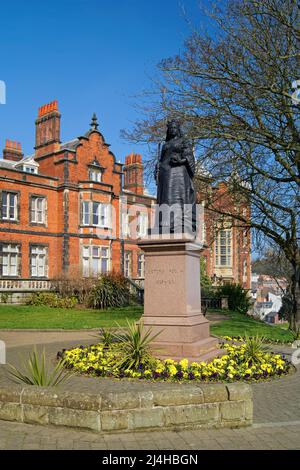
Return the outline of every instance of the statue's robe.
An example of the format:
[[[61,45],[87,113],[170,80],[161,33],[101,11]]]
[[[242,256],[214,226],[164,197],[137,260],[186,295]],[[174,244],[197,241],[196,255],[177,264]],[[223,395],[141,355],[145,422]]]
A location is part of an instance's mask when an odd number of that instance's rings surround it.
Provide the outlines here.
[[[195,192],[193,182],[193,178],[195,171],[195,161],[193,151],[191,147],[183,137],[179,137],[166,141],[162,148],[160,158],[156,170],[156,174],[158,186],[157,191],[157,202],[159,206],[164,205],[173,206],[175,205],[180,206],[182,215],[179,218],[177,213],[169,220],[161,220],[158,222],[159,228],[164,227],[164,232],[169,229],[170,233],[186,232],[196,234],[196,215]]]

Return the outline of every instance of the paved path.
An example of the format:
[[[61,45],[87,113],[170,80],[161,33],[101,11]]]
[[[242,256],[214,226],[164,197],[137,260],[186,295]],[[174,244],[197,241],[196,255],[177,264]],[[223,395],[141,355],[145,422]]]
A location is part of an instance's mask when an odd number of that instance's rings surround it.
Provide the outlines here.
[[[296,373],[280,380],[275,380],[253,384],[254,400],[254,426],[246,429],[198,430],[175,432],[168,431],[162,432],[127,433],[102,436],[92,433],[62,428],[23,424],[0,421],[0,449],[54,449],[58,448],[71,449],[184,449],[300,449],[300,368]],[[44,344],[48,355],[53,358],[57,350],[70,345],[91,342],[95,342],[94,332],[85,332],[81,337],[79,332],[45,333],[40,333],[26,332],[23,337],[21,332],[6,332],[4,337],[0,331],[0,339],[6,340],[8,361],[14,363],[18,362],[20,352],[24,357],[32,348],[32,344]],[[72,380],[72,386],[79,390],[94,392],[100,389],[121,388],[127,390],[133,385],[131,381],[100,380],[92,377],[84,378],[74,376]],[[5,367],[0,366],[0,384],[7,382],[4,371]],[[147,388],[147,382],[139,381],[134,387]],[[168,384],[151,384],[152,387],[168,386]],[[291,352],[286,348],[287,353]]]
[[[43,330],[39,331],[29,330],[0,330],[0,339],[6,343],[7,348],[37,345],[44,345],[59,342],[75,342],[77,341],[82,342],[90,341],[95,342],[99,336],[96,330]]]
[[[102,436],[93,433],[67,429],[15,423],[0,421],[0,449],[12,450],[27,449],[75,449],[90,450],[94,449],[109,450],[155,450],[159,449],[174,450],[202,450],[209,449],[213,450],[260,449],[289,449],[300,450],[300,423],[291,425],[286,424],[260,427],[255,426],[245,429],[205,430],[188,430],[177,432],[168,431],[156,432],[126,433]]]

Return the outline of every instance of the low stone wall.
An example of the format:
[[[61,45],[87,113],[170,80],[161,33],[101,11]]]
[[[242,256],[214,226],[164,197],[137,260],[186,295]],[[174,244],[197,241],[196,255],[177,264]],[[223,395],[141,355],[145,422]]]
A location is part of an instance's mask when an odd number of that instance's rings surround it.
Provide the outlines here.
[[[33,293],[42,291],[45,292],[49,292],[52,290],[52,286],[51,281],[47,280],[29,279],[0,279],[0,304],[24,304]]]
[[[47,425],[64,426],[89,429],[101,433],[147,430],[210,427],[218,428],[223,427],[239,427],[251,425],[253,414],[252,391],[250,386],[246,384],[210,384],[198,386],[177,385],[172,388],[151,390],[151,383],[148,391],[93,394],[79,393],[39,387],[0,388],[0,419],[4,420]]]

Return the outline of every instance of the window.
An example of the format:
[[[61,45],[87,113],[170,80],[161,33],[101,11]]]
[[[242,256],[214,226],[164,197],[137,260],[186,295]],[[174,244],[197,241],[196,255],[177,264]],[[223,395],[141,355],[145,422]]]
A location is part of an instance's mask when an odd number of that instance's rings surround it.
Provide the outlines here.
[[[82,250],[82,254],[83,274],[85,277],[96,276],[102,273],[105,273],[109,271],[109,263],[110,259],[109,252],[109,247],[104,247],[92,245],[90,246],[84,246]]]
[[[30,202],[30,221],[33,223],[44,224],[46,219],[46,197],[32,196]]]
[[[124,273],[125,277],[131,277],[132,269],[132,254],[130,251],[126,251],[125,253],[124,266]]]
[[[138,277],[143,278],[144,278],[145,259],[144,254],[139,254],[138,257]]]
[[[201,241],[202,243],[206,243],[207,239],[206,241],[206,225],[203,219],[202,223],[201,232],[201,237],[202,237]]]
[[[31,277],[47,277],[47,247],[43,246],[31,246],[30,251],[30,269]]]
[[[90,205],[89,201],[83,201],[82,206],[83,210],[82,211],[82,221],[83,225],[90,225],[89,209]]]
[[[231,229],[222,229],[218,232],[215,244],[216,262],[216,266],[231,266]]]
[[[89,180],[97,182],[101,182],[102,178],[102,174],[101,170],[100,170],[93,169],[89,170]]]
[[[242,232],[242,246],[243,248],[247,248],[248,244],[248,233],[247,229],[244,229]]]
[[[4,191],[2,193],[2,219],[7,220],[17,220],[18,216],[18,206],[17,208],[18,200],[18,194]]]
[[[148,217],[147,213],[140,213],[138,216],[137,235],[138,238],[146,237],[147,236],[148,226]]]
[[[243,265],[243,277],[244,279],[247,278],[247,271],[248,269],[247,260],[244,260]]]
[[[93,201],[83,201],[82,210],[82,225],[92,225],[102,227],[110,227],[111,215],[111,208],[110,204],[105,204]]]
[[[2,276],[19,276],[20,256],[20,246],[16,244],[1,244],[1,272]]]
[[[129,214],[127,213],[122,213],[122,237],[125,238],[129,238],[130,236],[130,229]]]
[[[25,166],[23,167],[24,169],[23,171],[30,173],[36,174],[37,172],[37,168],[29,166]]]

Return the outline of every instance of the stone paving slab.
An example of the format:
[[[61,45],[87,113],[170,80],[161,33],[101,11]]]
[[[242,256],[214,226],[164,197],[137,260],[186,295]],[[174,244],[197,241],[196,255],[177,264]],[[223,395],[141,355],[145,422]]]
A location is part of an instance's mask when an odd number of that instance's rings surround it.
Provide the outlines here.
[[[300,450],[300,426],[299,422],[280,425],[281,424],[240,429],[203,430],[167,431],[141,432],[137,433],[112,435],[100,435],[89,432],[59,428],[41,426],[0,421],[0,450],[52,449],[79,450],[203,450],[234,450],[238,449],[247,450]]]

